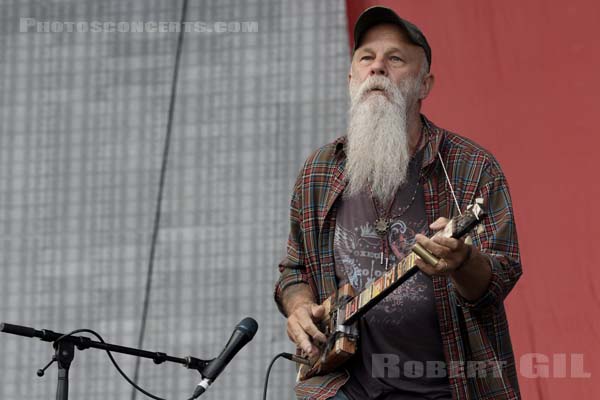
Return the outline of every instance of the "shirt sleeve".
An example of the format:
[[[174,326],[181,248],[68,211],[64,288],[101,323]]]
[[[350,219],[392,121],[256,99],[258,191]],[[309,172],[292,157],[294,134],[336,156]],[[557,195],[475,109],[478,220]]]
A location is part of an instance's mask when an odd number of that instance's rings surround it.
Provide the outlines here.
[[[275,285],[274,298],[280,312],[285,315],[282,304],[282,296],[283,290],[290,286],[301,283],[310,284],[309,277],[306,271],[305,260],[305,254],[302,227],[301,219],[302,213],[302,190],[303,172],[301,171],[295,183],[290,206],[290,231],[287,243],[287,254],[280,262],[278,266],[280,275]]]
[[[486,215],[482,223],[483,229],[473,235],[473,242],[488,259],[490,263],[492,275],[489,285],[485,293],[478,299],[474,301],[468,301],[461,296],[455,288],[451,290],[460,306],[476,309],[483,309],[491,306],[499,307],[522,274],[522,269],[513,210],[507,181],[498,164],[493,160],[490,166],[484,173],[476,197],[483,197]]]

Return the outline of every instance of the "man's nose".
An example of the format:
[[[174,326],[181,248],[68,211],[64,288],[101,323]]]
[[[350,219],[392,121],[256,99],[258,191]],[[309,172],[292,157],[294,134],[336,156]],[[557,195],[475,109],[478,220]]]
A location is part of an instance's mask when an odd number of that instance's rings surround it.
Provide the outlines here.
[[[377,59],[371,64],[370,73],[368,73],[372,76],[374,75],[387,76],[387,71],[383,62],[381,59]]]

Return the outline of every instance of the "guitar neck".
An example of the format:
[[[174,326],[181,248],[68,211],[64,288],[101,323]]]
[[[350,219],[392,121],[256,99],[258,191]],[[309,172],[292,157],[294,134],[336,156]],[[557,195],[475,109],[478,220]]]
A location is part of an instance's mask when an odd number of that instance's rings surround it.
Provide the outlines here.
[[[384,274],[374,281],[356,296],[338,308],[338,320],[342,324],[346,325],[354,322],[376,305],[384,298],[404,282],[417,271],[416,260],[419,256],[432,265],[436,265],[437,259],[426,250],[418,244],[411,248],[411,253],[392,268],[383,273]],[[436,233],[445,237],[457,238],[461,238],[478,224],[480,219],[484,214],[477,203],[463,215],[452,219],[446,226],[444,230]]]
[[[383,299],[411,276],[419,270],[416,264],[417,255],[412,252],[392,268],[388,269],[384,274],[370,284],[362,291],[339,309],[339,311],[338,320],[345,325],[353,323],[376,305]]]

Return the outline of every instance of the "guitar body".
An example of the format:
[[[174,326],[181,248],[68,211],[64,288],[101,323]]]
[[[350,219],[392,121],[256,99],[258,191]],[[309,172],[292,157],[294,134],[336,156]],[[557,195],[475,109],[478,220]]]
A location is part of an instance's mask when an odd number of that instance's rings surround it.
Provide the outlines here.
[[[322,375],[337,370],[356,353],[358,345],[358,331],[356,327],[356,322],[348,326],[340,324],[339,314],[335,311],[338,306],[343,304],[355,296],[354,288],[348,283],[339,288],[338,292],[325,300],[322,304],[325,308],[325,317],[319,325],[319,329],[325,334],[328,339],[327,343],[319,346],[320,355],[310,360],[311,366],[301,364],[299,372],[299,380],[304,380],[317,375]]]

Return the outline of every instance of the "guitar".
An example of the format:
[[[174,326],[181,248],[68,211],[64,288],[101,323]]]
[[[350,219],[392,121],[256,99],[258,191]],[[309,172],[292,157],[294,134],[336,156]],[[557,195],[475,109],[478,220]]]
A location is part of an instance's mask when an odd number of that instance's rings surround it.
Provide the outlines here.
[[[435,265],[439,260],[418,243],[411,248],[411,253],[357,294],[350,283],[341,286],[338,291],[328,298],[322,304],[325,309],[325,318],[319,322],[319,328],[325,335],[327,339],[324,344],[317,344],[321,355],[307,360],[301,364],[298,374],[298,380],[304,380],[317,375],[322,375],[336,370],[356,353],[359,335],[357,321],[367,312],[419,270],[414,261],[419,257],[431,265]],[[451,219],[444,229],[436,233],[434,237],[438,235],[459,239],[467,235],[480,221],[485,216],[481,207],[482,199],[477,199],[473,205],[469,205],[464,213]]]

